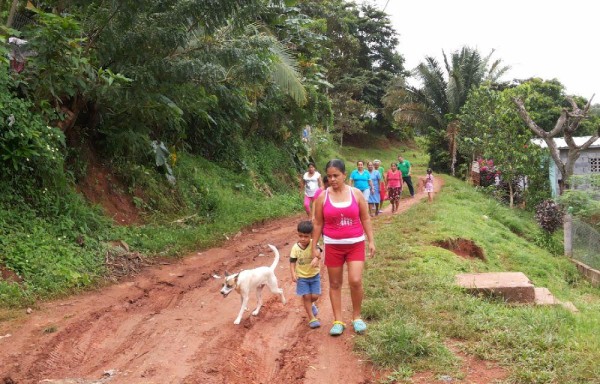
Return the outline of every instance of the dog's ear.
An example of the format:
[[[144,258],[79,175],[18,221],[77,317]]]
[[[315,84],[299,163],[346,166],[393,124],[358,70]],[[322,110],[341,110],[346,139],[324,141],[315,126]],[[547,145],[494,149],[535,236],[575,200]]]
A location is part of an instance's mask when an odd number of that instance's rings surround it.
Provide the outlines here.
[[[224,274],[226,278],[227,277],[231,275],[229,274],[228,271],[225,270]]]
[[[239,274],[238,272],[235,276],[235,279],[234,280],[237,285]]]

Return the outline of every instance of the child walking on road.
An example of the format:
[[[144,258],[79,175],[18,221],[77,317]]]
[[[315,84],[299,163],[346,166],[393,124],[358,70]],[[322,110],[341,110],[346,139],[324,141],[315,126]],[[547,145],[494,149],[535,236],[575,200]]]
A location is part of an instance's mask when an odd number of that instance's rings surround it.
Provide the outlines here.
[[[425,179],[425,191],[427,192],[428,196],[428,201],[432,203],[434,188],[434,182],[432,174],[432,169],[428,167],[427,171],[427,175]]]
[[[292,281],[297,282],[297,286],[296,291],[297,295],[302,296],[303,305],[309,319],[309,328],[319,328],[321,324],[317,318],[318,309],[315,303],[319,298],[321,294],[320,271],[320,263],[312,263],[313,259],[311,244],[312,240],[313,225],[311,221],[303,221],[298,224],[297,228],[299,241],[292,247],[290,255],[290,270]]]

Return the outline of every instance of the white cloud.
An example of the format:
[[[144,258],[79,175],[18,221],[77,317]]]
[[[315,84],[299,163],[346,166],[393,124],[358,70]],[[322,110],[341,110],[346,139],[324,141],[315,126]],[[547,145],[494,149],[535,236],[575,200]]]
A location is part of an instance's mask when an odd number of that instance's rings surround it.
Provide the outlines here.
[[[405,58],[407,68],[412,69],[427,55],[442,60],[442,49],[448,54],[465,46],[477,48],[484,56],[495,48],[493,58],[502,60],[505,65],[509,65],[513,68],[505,75],[505,79],[539,77],[546,79],[557,79],[566,87],[567,92],[588,98],[595,94],[594,103],[600,103],[600,48],[596,44],[600,39],[600,32],[598,20],[600,5],[594,1],[584,0],[557,1],[553,0],[504,0],[500,1],[478,0],[413,0],[409,1],[393,0],[374,0],[374,4],[381,9],[388,3],[386,10],[399,36],[398,52]]]

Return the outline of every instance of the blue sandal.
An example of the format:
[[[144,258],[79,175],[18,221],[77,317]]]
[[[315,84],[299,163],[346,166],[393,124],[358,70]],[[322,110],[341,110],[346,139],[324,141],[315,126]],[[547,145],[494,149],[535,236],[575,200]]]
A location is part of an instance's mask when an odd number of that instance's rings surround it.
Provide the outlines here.
[[[318,315],[318,311],[319,312],[317,307],[316,304],[313,303],[312,306],[312,312],[313,316],[317,317],[316,316]]]
[[[316,318],[314,318],[309,321],[309,327],[313,329],[318,328],[322,325],[321,324],[320,321]]]
[[[365,332],[367,328],[367,326],[365,322],[361,319],[359,318],[360,319],[356,319],[352,322],[354,330],[357,334],[361,334]]]
[[[329,333],[330,333],[331,336],[338,336],[342,334],[346,326],[345,323],[344,323],[340,321],[335,321],[334,320],[333,325]]]

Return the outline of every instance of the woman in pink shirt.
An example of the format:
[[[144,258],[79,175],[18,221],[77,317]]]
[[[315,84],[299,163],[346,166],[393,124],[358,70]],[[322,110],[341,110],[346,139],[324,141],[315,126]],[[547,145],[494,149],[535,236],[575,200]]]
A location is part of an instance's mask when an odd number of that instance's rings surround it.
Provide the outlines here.
[[[392,213],[395,213],[398,209],[403,184],[402,179],[402,173],[398,169],[396,163],[391,163],[390,169],[385,175],[384,179],[388,192],[388,197],[391,203],[392,207]]]
[[[363,333],[367,327],[361,317],[361,308],[363,296],[362,276],[365,259],[365,234],[368,241],[369,254],[372,258],[375,253],[375,246],[369,212],[367,203],[361,191],[346,184],[346,174],[345,165],[342,160],[335,159],[328,162],[326,166],[326,172],[329,186],[315,201],[314,214],[314,228],[312,238],[313,264],[317,265],[320,261],[320,252],[315,247],[322,233],[324,239],[325,251],[325,264],[327,268],[329,279],[329,294],[334,316],[334,322],[329,334],[333,336],[341,335],[345,329],[345,325],[342,320],[341,289],[343,281],[343,265],[347,262],[348,278],[353,308],[352,324],[356,333]]]

